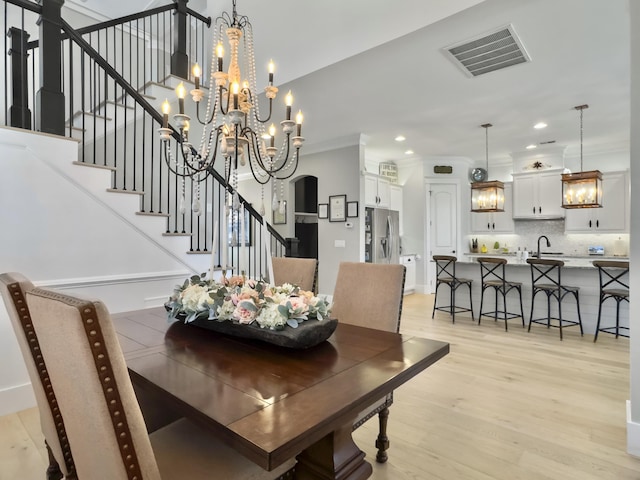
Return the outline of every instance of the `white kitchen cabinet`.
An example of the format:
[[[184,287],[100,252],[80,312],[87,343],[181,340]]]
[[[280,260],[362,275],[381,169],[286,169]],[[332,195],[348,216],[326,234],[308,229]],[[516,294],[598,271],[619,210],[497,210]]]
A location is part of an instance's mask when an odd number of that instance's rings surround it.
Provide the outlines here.
[[[364,174],[365,186],[365,205],[371,207],[389,208],[390,204],[390,185],[389,181],[374,174]]]
[[[479,213],[475,212],[471,212],[471,231],[474,233],[514,233],[515,227],[513,216],[513,184],[509,182],[504,184],[504,194],[505,198],[504,205],[504,212]]]
[[[565,219],[565,233],[626,233],[629,229],[629,177],[627,172],[610,172],[603,174],[602,184],[603,192],[602,208],[567,209]]]
[[[414,293],[416,288],[416,255],[400,255],[400,261],[405,267],[405,275],[404,294]]]
[[[561,172],[560,168],[541,172],[512,174],[513,178],[513,218],[520,219],[556,219],[565,217],[565,211],[562,207],[562,193]]]

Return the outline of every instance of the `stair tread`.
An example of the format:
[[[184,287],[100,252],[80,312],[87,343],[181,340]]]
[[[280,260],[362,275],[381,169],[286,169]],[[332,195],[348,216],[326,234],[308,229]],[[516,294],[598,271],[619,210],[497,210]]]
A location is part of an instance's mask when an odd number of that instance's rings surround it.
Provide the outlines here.
[[[116,171],[117,170],[115,167],[84,162],[80,161],[73,161],[72,163],[75,165],[85,166],[88,167],[104,169],[112,171]]]
[[[108,192],[117,193],[122,193],[131,194],[144,195],[144,192],[142,191],[125,190],[121,189],[113,188],[108,188],[107,190]]]
[[[166,213],[150,212],[143,212],[139,211],[134,213],[136,213],[136,215],[147,216],[167,217],[168,217],[171,215]]]

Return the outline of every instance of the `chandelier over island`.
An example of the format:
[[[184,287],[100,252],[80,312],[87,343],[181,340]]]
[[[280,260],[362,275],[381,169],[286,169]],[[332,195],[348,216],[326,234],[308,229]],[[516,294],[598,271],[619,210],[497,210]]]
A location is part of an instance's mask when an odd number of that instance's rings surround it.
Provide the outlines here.
[[[489,123],[480,126],[485,129],[485,146],[486,168],[484,172],[480,169],[476,169],[472,172],[471,195],[471,212],[504,212],[504,184],[499,181],[487,181],[489,167],[488,150],[488,129],[493,125]]]
[[[602,173],[598,170],[582,172],[583,164],[583,110],[589,108],[587,104],[574,107],[580,114],[580,173],[566,173],[562,174],[562,208],[568,209],[585,208],[597,208],[602,207]]]
[[[173,129],[169,124],[169,101],[163,103],[163,124],[159,131],[161,142],[161,153],[171,172],[183,178],[190,177],[197,183],[191,211],[197,215],[201,212],[198,183],[213,173],[214,166],[219,157],[224,164],[224,178],[231,187],[233,197],[225,190],[225,216],[240,209],[238,193],[238,169],[248,164],[254,180],[262,186],[262,204],[259,213],[264,216],[264,185],[272,182],[273,195],[272,208],[284,213],[286,200],[277,198],[276,180],[289,179],[296,171],[299,159],[299,152],[305,139],[301,135],[303,116],[300,110],[292,120],[293,97],[290,91],[285,97],[284,119],[280,121],[280,146],[276,147],[277,129],[272,117],[278,89],[273,83],[275,66],[272,60],[268,67],[268,81],[264,91],[268,104],[268,112],[261,115],[256,73],[252,25],[247,17],[236,13],[236,0],[233,0],[233,9],[231,15],[225,12],[215,20],[213,31],[213,49],[211,58],[208,92],[201,88],[201,67],[196,63],[193,68],[194,89],[189,92],[195,105],[196,117],[193,121],[185,112],[186,87],[181,82],[176,89],[179,112],[172,116],[180,138],[175,159],[170,144]],[[189,139],[194,121],[202,125],[202,135],[197,146]],[[230,56],[225,60],[224,37]],[[228,61],[228,71],[223,70]]]

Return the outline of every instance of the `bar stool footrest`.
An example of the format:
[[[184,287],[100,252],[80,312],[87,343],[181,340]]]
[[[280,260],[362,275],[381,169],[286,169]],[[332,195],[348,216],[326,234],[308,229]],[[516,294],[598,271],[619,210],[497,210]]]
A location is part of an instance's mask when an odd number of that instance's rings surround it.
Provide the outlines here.
[[[456,313],[468,312],[472,312],[472,310],[473,309],[464,307],[454,306],[453,309],[453,312]],[[451,306],[439,306],[441,307],[436,307],[433,309],[443,311],[447,313],[451,313],[452,311],[452,310]]]
[[[481,312],[479,316],[483,316],[493,318],[494,318],[494,320],[497,313],[498,320],[504,320],[505,316],[505,312],[501,311],[492,311],[490,312]],[[522,318],[522,315],[520,313],[516,313],[506,312],[507,320],[515,318]]]
[[[629,338],[629,327],[621,326],[618,327],[618,331],[619,330],[617,335],[620,336],[624,337]],[[607,333],[609,334],[616,335],[616,327],[612,327],[606,327],[598,329],[599,332]],[[624,330],[624,331],[628,333],[623,333],[620,331]]]
[[[530,324],[535,323],[543,325],[548,327],[559,328],[560,324],[559,323],[560,319],[556,317],[552,317],[549,319],[545,318],[533,319],[530,320]],[[562,328],[578,325],[579,326],[581,322],[578,321],[562,319]],[[558,321],[557,325],[553,323],[554,320]]]

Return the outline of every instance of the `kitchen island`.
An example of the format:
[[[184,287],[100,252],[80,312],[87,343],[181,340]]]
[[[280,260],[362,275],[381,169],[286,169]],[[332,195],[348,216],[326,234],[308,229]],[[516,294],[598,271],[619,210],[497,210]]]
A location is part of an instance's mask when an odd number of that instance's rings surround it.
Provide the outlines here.
[[[547,255],[543,252],[542,259],[564,260],[565,264],[562,270],[562,284],[580,287],[580,308],[585,335],[592,337],[596,328],[599,302],[599,282],[598,269],[592,265],[592,260],[605,260],[628,261],[628,257],[607,256]],[[515,254],[493,253],[468,253],[459,257],[456,266],[456,276],[473,279],[472,292],[474,315],[478,315],[480,310],[481,280],[480,266],[477,257],[494,257],[507,259],[506,272],[507,281],[522,282],[522,299],[526,325],[528,326],[531,310],[532,281],[530,265],[526,261],[518,260]],[[603,306],[601,327],[615,325],[615,301],[609,300]],[[564,318],[570,320],[577,319],[575,301],[570,297],[566,297],[562,305]],[[546,317],[546,297],[538,295],[535,303],[534,318]],[[507,310],[513,312],[519,311],[517,294],[511,293],[507,299]],[[622,303],[620,309],[620,324],[628,327],[629,311],[627,303]],[[495,296],[490,289],[485,296],[485,311],[494,309]],[[443,293],[438,302],[441,306],[448,303],[448,293],[445,287],[440,287]],[[551,302],[551,317],[557,316],[557,303]],[[516,319],[509,321],[513,328],[517,328],[521,320]],[[482,324],[486,325],[492,320],[488,317],[483,317]],[[461,295],[460,302],[467,301],[466,295]],[[540,325],[533,325],[532,328],[545,328]],[[553,329],[550,334],[557,335],[557,330]],[[460,321],[464,321],[464,315],[461,315]]]

